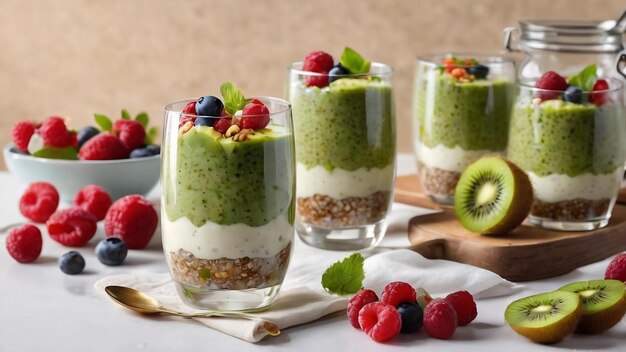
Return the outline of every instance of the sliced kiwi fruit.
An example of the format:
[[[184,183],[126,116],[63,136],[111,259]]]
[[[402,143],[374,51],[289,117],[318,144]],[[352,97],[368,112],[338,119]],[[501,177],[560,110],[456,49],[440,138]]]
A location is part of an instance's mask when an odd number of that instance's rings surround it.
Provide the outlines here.
[[[494,156],[482,158],[470,165],[462,174],[455,190],[454,201],[455,212],[461,224],[470,231],[478,233],[490,235],[507,234],[522,223],[528,214],[532,203],[533,191],[531,183],[526,173],[514,164],[503,158]]]
[[[572,292],[560,291],[555,291],[531,296],[514,301],[506,308],[505,315],[505,319],[510,326],[519,334],[528,338],[534,342],[545,344],[550,344],[558,342],[574,332],[582,316],[582,304],[577,294]]]
[[[611,328],[620,322],[626,312],[626,288],[623,282],[616,280],[592,280],[572,283],[558,289],[564,291],[576,293],[580,296],[583,308],[582,313],[582,318],[576,331],[580,333],[589,334],[596,334],[601,333]]]

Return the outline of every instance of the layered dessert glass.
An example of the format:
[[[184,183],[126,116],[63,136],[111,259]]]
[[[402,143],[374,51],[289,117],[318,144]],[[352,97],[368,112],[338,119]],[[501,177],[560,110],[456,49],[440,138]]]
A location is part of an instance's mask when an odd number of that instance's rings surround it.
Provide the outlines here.
[[[190,117],[198,121],[202,120],[204,125],[188,123],[189,116],[183,110],[191,100],[176,102],[166,106],[162,166],[162,220],[161,224],[163,247],[173,280],[183,301],[196,308],[224,310],[254,310],[268,306],[275,298],[283,281],[289,262],[293,244],[295,207],[295,158],[290,104],[284,100],[266,97],[259,97],[252,101],[264,104],[269,110],[269,125],[257,130],[239,129],[235,124],[225,133],[220,133],[217,122],[225,116],[210,116]]]
[[[372,63],[368,73],[354,74],[344,72],[334,77],[329,84],[322,87],[307,86],[306,82],[326,74],[303,71],[303,65],[300,61],[289,66],[288,99],[292,103],[296,146],[297,196],[296,229],[301,239],[307,244],[320,248],[338,250],[351,250],[375,246],[382,238],[386,229],[385,218],[391,205],[395,176],[395,123],[392,87],[392,71],[389,66],[379,63]]]
[[[588,230],[605,226],[609,220],[624,173],[625,149],[625,133],[623,85],[619,80],[607,79],[609,88],[589,93],[579,91],[576,103],[562,99],[570,90],[560,91],[535,88],[534,82],[524,81],[519,84],[518,93],[511,120],[508,153],[508,158],[528,173],[534,188],[534,200],[529,217],[531,223],[546,228],[575,231]]]
[[[468,55],[430,55],[418,58],[415,82],[413,123],[414,147],[417,162],[419,179],[425,193],[435,201],[442,204],[453,204],[454,191],[461,174],[468,165],[485,155],[494,154],[503,154],[506,150],[511,107],[514,96],[515,69],[513,61],[501,57]]]

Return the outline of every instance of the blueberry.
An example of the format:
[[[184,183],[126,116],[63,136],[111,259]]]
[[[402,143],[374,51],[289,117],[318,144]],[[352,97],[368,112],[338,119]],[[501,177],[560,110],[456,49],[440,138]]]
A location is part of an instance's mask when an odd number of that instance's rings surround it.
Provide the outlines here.
[[[489,67],[480,64],[476,64],[476,65],[468,67],[467,68],[466,70],[468,74],[474,75],[476,79],[485,79],[489,73]]]
[[[195,106],[196,110],[196,114],[200,116],[220,116],[223,110],[224,106],[221,100],[214,96],[203,96],[198,99]],[[196,119],[196,125],[198,124]]]
[[[152,155],[156,155],[160,154],[160,147],[159,145],[151,144],[145,147]]]
[[[583,94],[582,90],[578,87],[574,86],[569,86],[564,92],[563,97],[565,101],[573,103],[581,103],[583,98]]]
[[[329,77],[329,83],[341,78],[340,75],[346,75],[350,73],[349,71],[340,64],[336,64],[328,73]]]
[[[77,136],[78,144],[78,148],[79,148],[90,139],[100,133],[100,131],[94,127],[90,126],[88,126],[83,128],[78,132]]]
[[[146,148],[137,148],[131,151],[129,158],[139,158],[148,157],[154,155]]]
[[[61,270],[65,273],[69,275],[75,275],[80,273],[84,270],[85,264],[85,260],[79,252],[74,251],[70,251],[61,256],[59,260],[59,266]]]
[[[397,309],[401,316],[402,324],[401,333],[412,333],[418,331],[422,327],[423,323],[423,310],[419,304],[411,302],[403,302],[398,305]]]
[[[217,119],[216,118],[206,117],[198,117],[197,119],[196,117],[195,124],[197,126],[205,126],[212,127]]]
[[[99,242],[95,249],[96,255],[99,261],[103,264],[110,266],[116,266],[122,264],[127,256],[128,248],[124,241],[118,238],[114,237],[110,237]]]

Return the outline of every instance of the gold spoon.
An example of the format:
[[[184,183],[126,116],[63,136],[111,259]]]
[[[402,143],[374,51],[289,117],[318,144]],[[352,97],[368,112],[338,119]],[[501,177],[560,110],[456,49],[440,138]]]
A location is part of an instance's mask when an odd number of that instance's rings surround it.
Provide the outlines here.
[[[156,314],[161,313],[188,318],[223,317],[246,319],[258,321],[262,323],[262,327],[270,336],[277,336],[281,333],[279,327],[273,323],[262,319],[256,316],[244,313],[236,312],[211,311],[195,314],[191,314],[175,311],[162,307],[160,303],[152,297],[144,293],[129,287],[117,286],[107,286],[104,291],[116,302],[125,307],[137,312],[144,314]]]

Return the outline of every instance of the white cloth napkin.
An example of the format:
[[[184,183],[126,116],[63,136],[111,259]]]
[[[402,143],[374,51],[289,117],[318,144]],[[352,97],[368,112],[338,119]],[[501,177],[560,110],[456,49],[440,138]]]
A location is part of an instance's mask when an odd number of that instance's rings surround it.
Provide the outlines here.
[[[366,276],[363,287],[372,289],[380,295],[385,285],[392,281],[405,281],[416,287],[423,287],[433,295],[439,295],[463,289],[472,293],[477,299],[511,294],[515,291],[516,285],[489,271],[468,265],[444,260],[428,260],[417,253],[406,249],[395,249],[408,246],[407,231],[408,220],[413,216],[428,212],[423,209],[394,203],[388,235],[378,248],[361,252],[366,258],[364,267]],[[257,314],[261,318],[276,323],[281,329],[310,322],[337,311],[345,310],[348,298],[331,295],[325,292],[321,285],[321,277],[324,271],[335,262],[349,256],[351,252],[326,251],[307,246],[296,238],[291,263],[281,291],[276,300],[268,310]],[[104,293],[104,287],[111,285],[128,286],[142,291],[154,297],[165,307],[190,313],[201,312],[185,305],[179,298],[169,274],[133,273],[107,277],[99,280],[95,284],[97,291]],[[247,341],[256,342],[268,335],[259,322],[226,318],[199,318],[195,320],[207,326]]]

